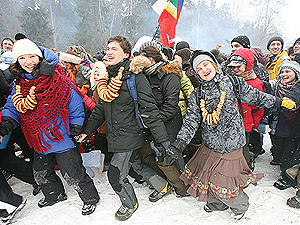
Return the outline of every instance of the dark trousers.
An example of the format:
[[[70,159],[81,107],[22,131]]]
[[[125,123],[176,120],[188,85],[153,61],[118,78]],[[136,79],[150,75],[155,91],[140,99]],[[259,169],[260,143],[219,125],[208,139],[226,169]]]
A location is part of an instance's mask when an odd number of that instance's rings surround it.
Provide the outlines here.
[[[54,170],[56,164],[58,165],[62,175],[69,185],[73,187],[78,193],[83,202],[87,204],[94,204],[98,202],[100,198],[92,180],[87,174],[82,164],[82,159],[79,152],[78,148],[74,148],[70,150],[62,153],[53,153],[45,155],[34,153],[34,161],[33,165],[34,171],[34,175],[35,179],[40,186],[45,197],[47,199],[55,201],[60,193],[65,193],[64,188],[60,179],[56,174],[55,169]]]
[[[289,162],[293,154],[296,150],[298,146],[300,138],[293,138],[279,137],[274,135],[270,135],[272,143],[272,147],[271,150],[274,161],[281,163],[281,164],[284,168]]]
[[[156,160],[156,156],[154,151],[153,151],[150,146],[148,142],[146,145],[139,149],[139,154],[143,164],[147,165],[163,177],[167,177],[166,178],[171,185],[175,187],[176,191],[177,194],[182,195],[186,195],[187,188],[179,177],[181,174],[179,170],[175,164],[169,166],[163,165],[158,164]]]
[[[0,217],[7,217],[9,213],[10,213],[18,207],[22,202],[22,197],[14,193],[10,190],[0,188]]]
[[[24,182],[31,184],[36,184],[36,183],[33,176],[32,164],[21,159],[15,156],[13,152],[7,149],[2,149],[4,150],[0,150],[0,168],[8,172]],[[11,190],[11,187],[10,187],[2,173],[1,171],[0,174],[0,188]]]
[[[252,153],[257,154],[258,154],[262,151],[262,147],[263,143],[262,138],[260,133],[255,131],[252,131],[250,134],[249,144],[250,148],[249,149]]]

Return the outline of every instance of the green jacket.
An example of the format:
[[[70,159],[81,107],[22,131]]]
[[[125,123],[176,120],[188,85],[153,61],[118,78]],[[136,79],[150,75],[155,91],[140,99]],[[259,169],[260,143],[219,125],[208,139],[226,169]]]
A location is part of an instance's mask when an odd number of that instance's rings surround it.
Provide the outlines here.
[[[186,114],[187,110],[187,103],[189,99],[191,93],[194,89],[194,88],[190,80],[186,74],[185,75],[185,71],[183,71],[183,74],[181,80],[181,89],[179,97],[179,104],[178,104],[181,110],[182,116],[184,116]]]

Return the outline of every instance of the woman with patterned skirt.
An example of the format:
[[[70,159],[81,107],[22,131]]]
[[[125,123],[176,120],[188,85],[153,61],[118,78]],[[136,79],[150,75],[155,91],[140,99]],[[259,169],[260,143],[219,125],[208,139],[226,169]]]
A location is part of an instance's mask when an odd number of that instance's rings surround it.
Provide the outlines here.
[[[282,100],[273,96],[259,91],[246,83],[244,79],[238,77],[234,79],[222,73],[216,60],[210,52],[199,50],[195,50],[191,57],[190,62],[195,73],[200,81],[200,86],[191,93],[186,116],[180,131],[175,142],[170,145],[166,157],[167,164],[172,164],[179,154],[192,139],[196,131],[200,128],[202,132],[202,144],[194,155],[186,165],[184,171],[180,177],[186,184],[190,186],[187,192],[198,200],[207,202],[204,208],[206,212],[225,210],[230,207],[233,213],[233,218],[238,220],[243,217],[249,206],[249,199],[247,195],[243,190],[251,183],[254,184],[263,177],[263,174],[254,175],[249,168],[243,155],[242,148],[246,143],[245,130],[242,116],[239,111],[237,95],[245,103],[259,107],[274,107],[278,108],[282,107],[291,108],[295,107],[295,103],[288,99]],[[238,86],[234,85],[235,82]]]

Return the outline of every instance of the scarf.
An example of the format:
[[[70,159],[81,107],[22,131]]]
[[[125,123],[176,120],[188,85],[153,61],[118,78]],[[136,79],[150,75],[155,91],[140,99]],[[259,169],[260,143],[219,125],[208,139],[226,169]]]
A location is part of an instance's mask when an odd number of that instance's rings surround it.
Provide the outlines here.
[[[244,72],[240,75],[237,75],[235,72],[234,75],[239,76],[243,78],[247,81],[248,80],[252,80],[256,79],[257,76],[256,75],[253,70],[252,68],[252,70]]]
[[[146,69],[144,74],[147,76],[149,76],[153,74],[156,70],[157,68],[163,64],[165,63],[163,62],[160,62],[156,63],[150,66],[150,67]]]
[[[39,153],[44,153],[48,151],[46,150],[52,147],[47,144],[42,135],[45,134],[50,141],[57,142],[64,140],[63,134],[58,130],[57,123],[58,118],[60,117],[67,131],[69,131],[68,127],[69,119],[68,103],[72,89],[75,89],[78,93],[82,95],[74,83],[69,80],[65,75],[61,66],[56,66],[55,71],[53,76],[45,75],[40,75],[37,79],[31,80],[25,79],[22,77],[15,82],[21,86],[21,92],[23,96],[27,96],[32,85],[36,87],[35,94],[37,102],[38,102],[35,108],[24,113],[20,113],[20,124],[28,144],[32,148]],[[49,131],[54,137],[54,139],[48,135]]]
[[[110,79],[112,77],[114,77],[118,75],[118,72],[121,66],[122,68],[122,65],[125,69],[125,72],[127,67],[126,66],[127,62],[128,64],[129,59],[127,58],[126,58],[124,59],[120,62],[118,64],[112,65],[107,66],[107,71],[109,75]]]

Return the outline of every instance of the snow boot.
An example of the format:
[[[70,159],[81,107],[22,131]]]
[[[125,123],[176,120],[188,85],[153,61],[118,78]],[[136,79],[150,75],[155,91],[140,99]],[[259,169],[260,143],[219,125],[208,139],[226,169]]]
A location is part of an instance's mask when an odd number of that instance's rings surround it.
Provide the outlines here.
[[[129,208],[123,205],[121,205],[121,206],[115,214],[115,219],[120,221],[124,221],[130,218],[135,211],[136,211],[138,207],[138,203],[137,202],[133,208]]]
[[[297,192],[296,196],[293,197],[288,199],[287,201],[287,205],[293,208],[297,208],[298,210],[300,207],[300,191],[297,191]]]
[[[85,204],[84,204],[82,208],[82,215],[89,215],[93,213],[95,211],[97,203],[96,205],[96,203],[92,204],[87,204],[89,203]]]
[[[40,199],[40,202],[39,200],[38,205],[40,208],[48,206],[51,206],[59,202],[64,201],[67,199],[67,195],[64,193],[60,193],[62,194],[59,194],[56,200],[51,200],[44,198]]]
[[[171,185],[167,183],[163,189],[159,192],[155,190],[154,192],[149,195],[149,201],[153,202],[157,202],[158,200],[171,193],[172,191],[172,187]]]

